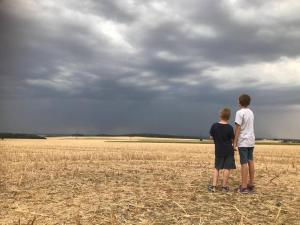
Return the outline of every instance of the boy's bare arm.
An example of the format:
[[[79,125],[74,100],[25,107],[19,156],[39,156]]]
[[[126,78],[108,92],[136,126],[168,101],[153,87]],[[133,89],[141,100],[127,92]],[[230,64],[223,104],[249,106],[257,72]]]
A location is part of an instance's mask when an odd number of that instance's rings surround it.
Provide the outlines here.
[[[236,124],[235,131],[234,144],[234,148],[238,147],[237,146],[237,142],[240,134],[241,126],[238,124]]]

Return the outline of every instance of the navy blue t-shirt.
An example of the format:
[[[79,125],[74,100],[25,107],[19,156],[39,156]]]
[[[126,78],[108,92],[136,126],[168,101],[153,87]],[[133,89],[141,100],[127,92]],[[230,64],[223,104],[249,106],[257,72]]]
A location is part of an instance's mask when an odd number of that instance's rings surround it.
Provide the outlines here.
[[[234,138],[234,132],[233,127],[229,124],[214,123],[211,128],[210,130],[210,134],[213,138],[215,146],[215,156],[218,157],[225,157],[229,155],[233,155],[234,153],[233,145],[232,141]]]

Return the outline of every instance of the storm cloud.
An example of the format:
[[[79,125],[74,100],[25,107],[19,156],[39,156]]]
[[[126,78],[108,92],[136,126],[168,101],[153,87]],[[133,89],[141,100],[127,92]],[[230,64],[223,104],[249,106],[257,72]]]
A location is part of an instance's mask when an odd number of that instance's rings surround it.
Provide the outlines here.
[[[300,106],[300,2],[295,0],[277,1],[211,0],[160,1],[112,0],[61,1],[47,0],[38,1],[2,0],[0,4],[0,116],[0,131],[50,133],[119,133],[144,132],[195,135],[207,135],[210,124],[218,119],[218,109],[223,106],[230,106],[233,110],[237,110],[237,98],[240,93],[248,93],[253,97],[252,107],[256,116],[256,132],[258,137],[279,137],[300,138],[299,120]]]

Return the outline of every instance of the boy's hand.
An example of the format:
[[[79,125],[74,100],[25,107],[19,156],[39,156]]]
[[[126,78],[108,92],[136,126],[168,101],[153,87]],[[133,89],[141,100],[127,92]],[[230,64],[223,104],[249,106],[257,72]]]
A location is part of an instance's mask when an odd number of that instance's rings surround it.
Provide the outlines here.
[[[234,151],[237,151],[237,144],[235,142],[233,145]]]

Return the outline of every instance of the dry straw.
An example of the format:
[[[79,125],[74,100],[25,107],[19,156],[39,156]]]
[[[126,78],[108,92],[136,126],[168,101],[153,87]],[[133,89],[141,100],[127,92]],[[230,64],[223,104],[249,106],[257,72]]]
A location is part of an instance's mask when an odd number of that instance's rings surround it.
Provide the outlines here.
[[[8,140],[0,141],[0,224],[20,224],[24,225],[53,224],[83,224],[204,224],[286,224],[293,225],[299,222],[299,157],[300,146],[268,145],[258,145],[255,149],[256,175],[256,193],[251,195],[243,195],[232,192],[225,194],[219,191],[212,194],[207,192],[207,186],[210,179],[213,163],[213,146],[209,144],[181,143],[108,142],[104,139],[65,139],[51,138],[47,140]],[[238,187],[240,177],[239,168],[231,173],[230,183],[230,189]],[[113,140],[139,141],[134,138],[118,138]],[[239,159],[236,154],[237,165]]]

